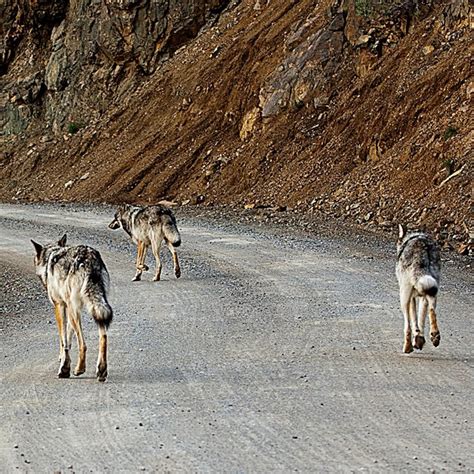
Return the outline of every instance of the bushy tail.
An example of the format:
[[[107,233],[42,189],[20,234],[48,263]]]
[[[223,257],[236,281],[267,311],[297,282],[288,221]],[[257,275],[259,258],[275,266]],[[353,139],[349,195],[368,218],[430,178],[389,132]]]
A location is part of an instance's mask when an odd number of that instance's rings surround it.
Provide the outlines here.
[[[175,247],[179,247],[181,243],[181,237],[177,227],[175,217],[171,214],[165,214],[160,218],[162,218],[163,232],[166,239],[169,242]]]
[[[422,275],[418,280],[415,286],[416,289],[421,296],[426,296],[424,295],[432,296],[436,296],[439,288],[436,279],[429,275]]]
[[[105,300],[101,302],[94,303],[92,307],[91,313],[96,323],[100,326],[104,326],[108,328],[113,318],[113,311],[107,300],[103,299]]]
[[[86,291],[88,302],[88,309],[96,323],[100,326],[108,328],[113,318],[113,311],[107,300],[107,294],[109,283],[109,277],[107,271],[104,266],[99,275],[92,273],[86,285]]]

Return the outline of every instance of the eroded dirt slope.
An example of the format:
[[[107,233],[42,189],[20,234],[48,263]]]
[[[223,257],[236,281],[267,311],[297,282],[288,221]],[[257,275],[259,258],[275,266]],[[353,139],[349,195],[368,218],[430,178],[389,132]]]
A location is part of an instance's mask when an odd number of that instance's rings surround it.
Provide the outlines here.
[[[466,244],[473,233],[472,211],[473,131],[472,106],[474,87],[472,72],[472,4],[462,0],[435,2],[394,2],[384,11],[365,9],[371,2],[351,1],[341,2],[286,1],[232,2],[223,10],[216,13],[200,32],[152,72],[121,85],[119,103],[112,103],[98,115],[85,116],[85,109],[71,108],[71,120],[80,125],[77,134],[66,121],[56,135],[36,123],[19,134],[5,138],[6,151],[2,156],[1,199],[153,202],[161,198],[206,205],[221,203],[240,206],[290,208],[305,214],[328,215],[374,228],[393,229],[397,221],[427,226],[443,239]],[[118,83],[108,82],[108,93],[113,94]]]

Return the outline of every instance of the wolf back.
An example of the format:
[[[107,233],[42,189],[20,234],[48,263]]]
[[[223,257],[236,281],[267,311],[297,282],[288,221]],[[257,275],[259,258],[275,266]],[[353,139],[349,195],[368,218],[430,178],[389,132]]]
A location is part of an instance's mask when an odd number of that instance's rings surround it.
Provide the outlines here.
[[[42,258],[45,265],[45,284],[51,301],[75,299],[80,297],[97,324],[109,327],[113,317],[113,312],[107,300],[107,295],[110,283],[109,275],[99,252],[90,247],[81,245],[74,247],[60,247],[44,248],[44,254]]]
[[[419,296],[429,295],[430,296],[436,296],[439,290],[440,270],[440,253],[438,247],[433,240],[423,233],[417,232],[406,236],[399,247],[397,268],[400,275],[404,275],[409,281],[412,286],[417,292]]]

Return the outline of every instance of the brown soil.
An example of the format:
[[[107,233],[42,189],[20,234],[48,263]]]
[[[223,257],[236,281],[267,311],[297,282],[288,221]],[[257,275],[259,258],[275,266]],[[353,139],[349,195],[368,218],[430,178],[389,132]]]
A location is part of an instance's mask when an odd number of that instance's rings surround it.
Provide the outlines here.
[[[259,94],[264,84],[285,58],[284,42],[307,18],[314,18],[310,33],[327,27],[330,2],[326,0],[315,10],[314,1],[274,1],[256,12],[254,2],[246,1],[220,15],[219,21],[182,49],[132,93],[121,107],[109,111],[100,121],[52,143],[41,143],[41,131],[15,146],[3,157],[0,199],[129,202],[149,203],[162,199],[205,205],[225,204],[241,207],[286,207],[308,215],[324,215],[374,228],[393,229],[398,221],[435,230],[440,238],[466,243],[474,229],[472,187],[474,131],[472,109],[474,85],[472,73],[472,30],[469,26],[457,29],[439,21],[448,1],[420,16],[406,35],[399,35],[395,44],[378,55],[345,42],[343,56],[332,77],[328,103],[320,109],[310,101],[266,119],[259,118],[249,136],[243,140],[239,134],[246,113],[259,106]],[[359,19],[357,27],[362,34],[372,26]]]

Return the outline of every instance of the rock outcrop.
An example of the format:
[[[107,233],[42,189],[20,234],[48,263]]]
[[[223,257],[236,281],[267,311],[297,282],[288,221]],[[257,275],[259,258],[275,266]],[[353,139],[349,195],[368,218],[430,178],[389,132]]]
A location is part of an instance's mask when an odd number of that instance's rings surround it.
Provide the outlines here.
[[[70,124],[80,127],[99,121],[101,116],[111,105],[123,102],[143,79],[143,76],[152,74],[160,63],[196,36],[202,27],[207,24],[227,6],[229,0],[197,0],[184,2],[175,0],[108,0],[104,1],[86,0],[67,1],[61,0],[5,0],[0,10],[3,20],[0,59],[1,83],[4,96],[2,100],[4,112],[1,124],[5,134],[19,135],[35,123],[56,134],[66,130]]]

